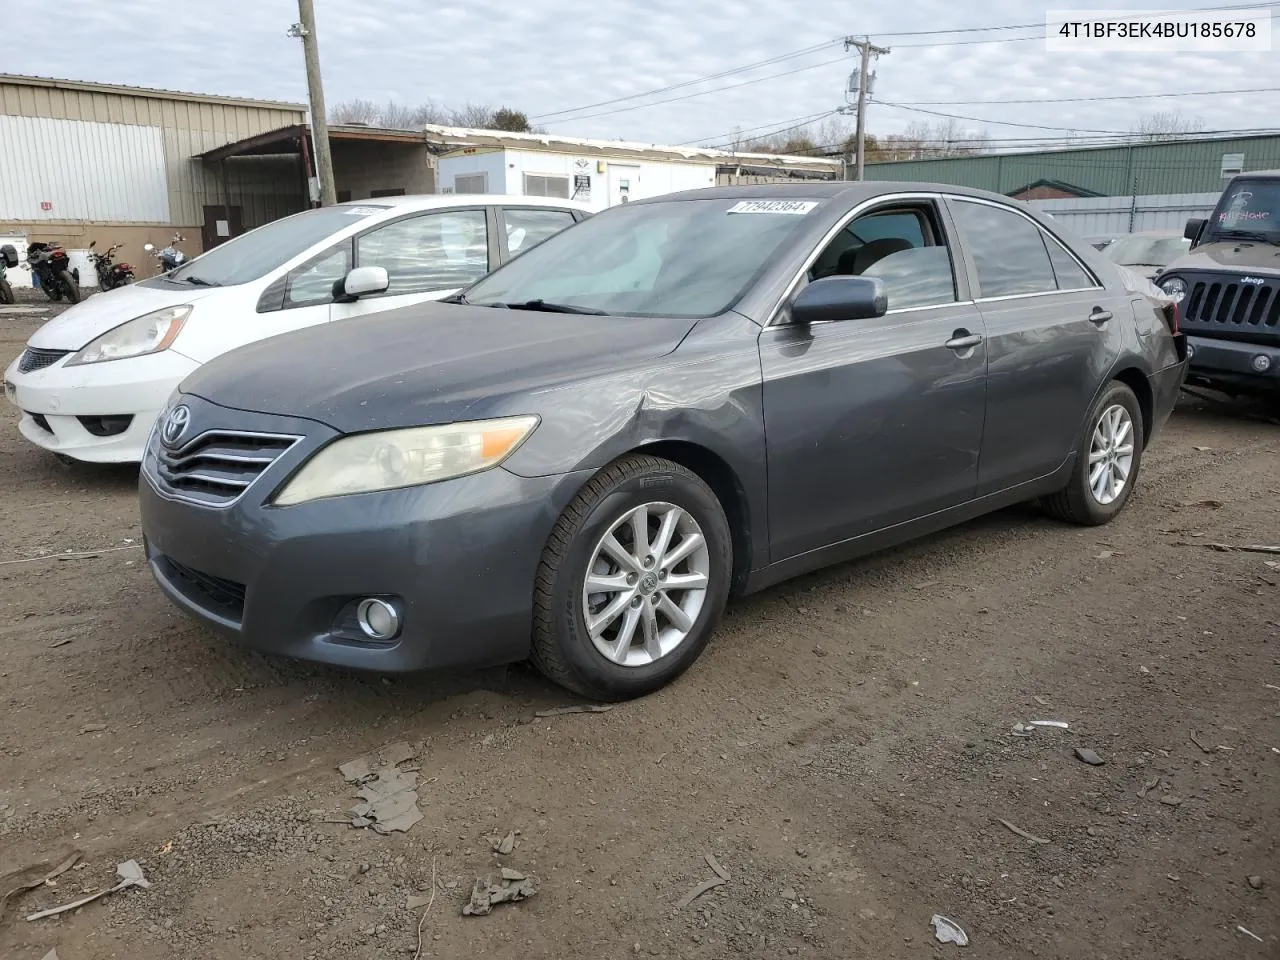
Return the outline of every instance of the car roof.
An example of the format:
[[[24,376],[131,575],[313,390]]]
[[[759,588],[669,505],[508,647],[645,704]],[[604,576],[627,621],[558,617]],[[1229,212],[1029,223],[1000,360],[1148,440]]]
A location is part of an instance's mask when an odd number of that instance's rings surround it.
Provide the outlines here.
[[[338,206],[376,206],[389,207],[404,212],[462,206],[499,205],[522,206],[541,206],[577,209],[589,212],[589,206],[583,202],[561,198],[492,194],[419,194],[391,196],[344,201]]]
[[[732,199],[738,198],[836,200],[853,203],[883,195],[905,193],[943,193],[997,201],[1016,206],[1022,202],[1007,196],[989,191],[949,184],[905,181],[812,181],[799,183],[777,183],[710,187],[684,191],[632,202],[641,203],[659,202],[663,200]]]

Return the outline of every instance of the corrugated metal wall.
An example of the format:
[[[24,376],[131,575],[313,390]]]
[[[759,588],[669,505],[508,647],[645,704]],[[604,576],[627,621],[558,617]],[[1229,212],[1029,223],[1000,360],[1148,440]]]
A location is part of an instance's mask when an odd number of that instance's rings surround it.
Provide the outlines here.
[[[216,146],[303,121],[306,112],[273,105],[255,106],[195,99],[168,99],[140,92],[103,91],[24,84],[20,82],[0,80],[0,115],[91,121],[98,123],[158,128],[162,134],[164,172],[167,185],[170,223],[195,226],[203,221],[203,205],[222,203],[222,192],[216,168],[210,168],[191,158]],[[278,178],[274,184],[283,193],[297,193],[296,174],[287,179],[279,163],[273,168]],[[0,219],[24,220],[0,208]]]
[[[1028,205],[1049,215],[1080,237],[1102,237],[1149,230],[1167,230],[1181,233],[1188,218],[1209,216],[1219,198],[1220,193],[1200,193],[1139,196],[1135,198],[1119,197],[1031,200]]]
[[[1103,148],[867,164],[865,177],[869,180],[920,181],[962,185],[1007,194],[1042,179],[1056,180],[1105,196],[1200,193],[1219,191],[1226,185],[1221,175],[1222,158],[1227,154],[1244,154],[1245,171],[1280,168],[1280,135],[1216,140],[1185,139],[1180,141]]]
[[[169,197],[162,132],[158,127],[57,119],[0,115],[0,142],[4,148],[0,169],[0,221],[76,220],[170,222]]]

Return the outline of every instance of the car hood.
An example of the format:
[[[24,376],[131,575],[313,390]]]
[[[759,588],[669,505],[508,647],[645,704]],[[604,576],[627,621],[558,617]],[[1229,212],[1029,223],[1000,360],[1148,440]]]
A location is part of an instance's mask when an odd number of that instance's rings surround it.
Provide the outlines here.
[[[162,308],[193,303],[218,291],[211,288],[183,287],[167,284],[155,287],[138,284],[130,284],[108,292],[94,294],[79,304],[71,307],[39,328],[28,342],[32,348],[57,350],[79,350],[96,338],[128,321]]]
[[[181,384],[181,389],[216,404],[258,412],[311,419],[345,432],[451,422],[492,413],[507,396],[529,397],[567,381],[620,372],[671,353],[697,322],[685,319],[582,316],[429,302],[370,317],[354,318],[281,335],[238,348],[199,368]],[[536,412],[555,400],[530,400],[519,412]]]
[[[1232,240],[1208,243],[1197,247],[1172,262],[1161,273],[1167,273],[1179,270],[1195,271],[1200,270],[1242,270],[1274,276],[1280,275],[1280,246],[1261,242]]]

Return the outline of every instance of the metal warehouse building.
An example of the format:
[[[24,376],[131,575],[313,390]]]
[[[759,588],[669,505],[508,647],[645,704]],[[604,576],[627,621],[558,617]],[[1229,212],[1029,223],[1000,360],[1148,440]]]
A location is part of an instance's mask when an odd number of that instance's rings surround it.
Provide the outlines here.
[[[1187,217],[1208,216],[1230,177],[1242,172],[1280,168],[1280,134],[1229,138],[1190,135],[1167,141],[1129,143],[1125,145],[867,164],[867,179],[940,182],[989,190],[1027,201],[1082,236],[1106,236],[1142,230],[1182,230]]]
[[[163,246],[175,230],[184,234],[187,254],[199,252],[207,241],[216,243],[219,221],[229,221],[228,206],[238,206],[245,226],[260,224],[298,207],[305,196],[305,178],[293,158],[275,158],[248,167],[223,169],[197,159],[200,154],[222,144],[303,121],[307,110],[301,105],[0,74],[0,234],[7,238],[62,241],[71,251],[83,251],[93,239],[100,247],[123,242],[122,258],[144,265],[143,242]],[[80,254],[82,281],[88,268]]]
[[[1177,140],[1074,149],[876,163],[866,165],[866,179],[940,182],[989,190],[1021,199],[1060,199],[1083,197],[1210,193],[1220,193],[1228,177],[1243,171],[1280,168],[1280,134],[1238,138],[1182,137]]]

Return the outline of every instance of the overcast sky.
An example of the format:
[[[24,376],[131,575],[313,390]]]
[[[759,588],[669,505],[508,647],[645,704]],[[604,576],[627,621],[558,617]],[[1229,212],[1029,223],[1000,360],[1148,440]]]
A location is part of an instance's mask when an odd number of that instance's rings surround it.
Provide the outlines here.
[[[350,98],[512,105],[555,133],[662,143],[725,142],[737,126],[749,136],[840,106],[853,59],[835,40],[846,33],[867,34],[893,52],[880,60],[869,129],[873,134],[900,131],[913,121],[939,119],[888,105],[896,102],[980,119],[963,123],[1003,140],[1129,130],[1143,113],[1178,110],[1214,130],[1275,126],[1277,94],[1046,104],[923,103],[1110,96],[1280,86],[1280,54],[1048,53],[1042,29],[912,36],[909,32],[1042,22],[1044,8],[1010,0],[961,5],[949,0],[905,0],[859,5],[840,0],[702,2],[686,0],[439,0],[430,4],[315,0],[326,95],[330,105]],[[55,17],[57,27],[30,10],[7,19],[3,71],[268,99],[304,101],[306,90],[301,44],[285,33],[298,14],[293,0],[225,0],[199,4],[199,16],[183,13],[188,4],[116,0],[103,4],[64,3]],[[688,98],[642,108],[643,99],[561,114],[568,110],[714,74],[826,43],[810,53],[647,99]],[[1150,1],[1070,3],[1078,9],[1155,8]],[[1191,0],[1175,9],[1228,5],[1229,0]],[[994,120],[1067,129],[1004,126]],[[625,112],[574,119],[626,107]]]

